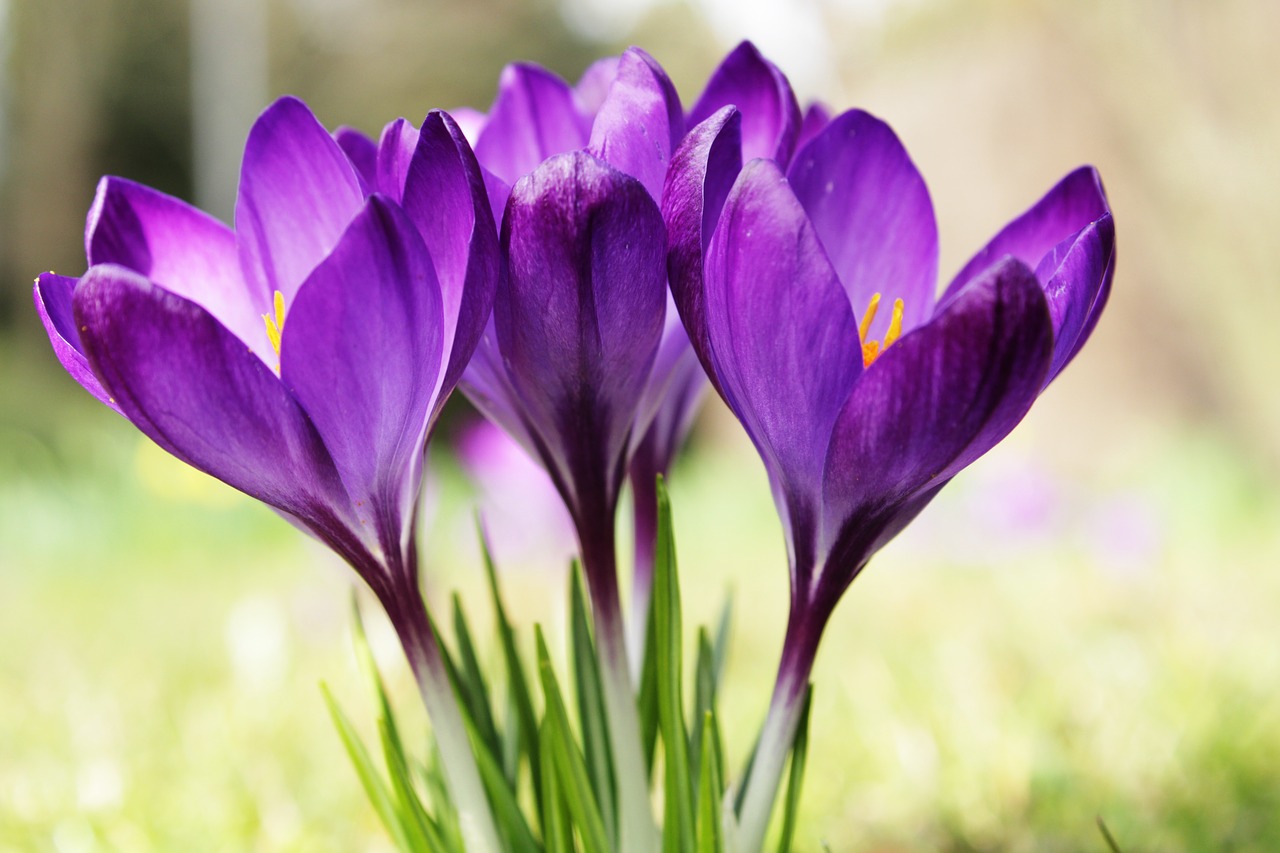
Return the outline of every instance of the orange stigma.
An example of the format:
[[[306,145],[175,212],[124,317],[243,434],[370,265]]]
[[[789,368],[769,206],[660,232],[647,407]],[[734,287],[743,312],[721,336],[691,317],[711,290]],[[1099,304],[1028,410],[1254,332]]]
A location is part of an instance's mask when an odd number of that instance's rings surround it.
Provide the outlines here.
[[[901,336],[904,308],[903,299],[895,297],[889,327],[882,341],[868,340],[871,326],[875,319],[882,295],[878,292],[872,295],[859,327],[859,333],[862,344],[862,354],[864,367],[869,367],[881,353],[896,341]]]

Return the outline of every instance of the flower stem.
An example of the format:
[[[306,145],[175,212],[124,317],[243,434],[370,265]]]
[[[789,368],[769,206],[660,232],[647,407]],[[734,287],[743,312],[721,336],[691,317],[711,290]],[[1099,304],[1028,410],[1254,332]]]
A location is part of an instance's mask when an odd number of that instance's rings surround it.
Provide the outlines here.
[[[631,676],[634,683],[639,683],[643,668],[653,584],[655,549],[657,534],[657,509],[656,472],[652,465],[645,465],[638,459],[633,461],[630,478],[633,500],[634,560],[627,639],[631,666]]]
[[[792,747],[804,705],[805,696],[818,645],[827,617],[825,613],[799,608],[793,605],[772,699],[744,785],[737,812],[737,826],[729,831],[736,843],[733,849],[741,853],[758,853],[763,847],[783,769]]]
[[[659,837],[650,806],[647,765],[644,757],[635,691],[629,671],[627,645],[618,592],[615,549],[611,526],[600,524],[585,528],[598,535],[583,536],[584,527],[580,527],[580,543],[593,611],[609,737],[614,763],[619,810],[619,853],[649,853],[658,849]]]
[[[429,624],[425,607],[414,581],[412,595],[406,590],[397,599],[398,607],[388,609],[415,677],[438,744],[450,793],[457,809],[464,846],[469,853],[497,853],[502,847],[463,721],[435,636]]]

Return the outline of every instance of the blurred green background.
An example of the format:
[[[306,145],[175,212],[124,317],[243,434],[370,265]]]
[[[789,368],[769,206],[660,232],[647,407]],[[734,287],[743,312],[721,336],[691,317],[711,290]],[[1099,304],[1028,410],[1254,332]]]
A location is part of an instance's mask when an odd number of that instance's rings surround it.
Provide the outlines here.
[[[688,105],[722,53],[748,36],[789,72],[802,97],[870,109],[894,125],[929,182],[940,222],[944,275],[1078,162],[1099,166],[1119,222],[1120,262],[1111,304],[1090,345],[1007,442],[964,474],[859,579],[836,614],[817,665],[813,749],[799,850],[1104,850],[1094,819],[1104,818],[1125,851],[1280,850],[1280,502],[1273,484],[1280,469],[1280,337],[1272,329],[1280,304],[1279,6],[1269,0],[811,0],[786,6],[754,0],[0,0],[0,851],[389,850],[332,730],[315,685],[326,679],[357,721],[373,716],[349,654],[347,571],[264,508],[166,458],[60,372],[30,303],[30,282],[40,271],[81,272],[83,219],[100,173],[125,175],[229,215],[240,143],[255,113],[278,93],[302,95],[325,123],[376,131],[386,119],[464,103],[486,108],[504,62],[530,58],[574,78],[592,58],[640,43],[670,70]],[[786,573],[781,535],[758,460],[718,400],[711,400],[672,483],[689,621],[712,619],[730,587],[739,613],[725,696],[727,733],[740,760],[763,713],[785,619]],[[461,429],[458,411],[434,447],[425,545],[432,601],[456,587],[484,621],[470,516],[484,492],[469,483],[448,445]],[[521,623],[563,621],[562,573],[527,547],[503,561]],[[373,640],[411,717],[418,712],[393,639],[375,623]]]

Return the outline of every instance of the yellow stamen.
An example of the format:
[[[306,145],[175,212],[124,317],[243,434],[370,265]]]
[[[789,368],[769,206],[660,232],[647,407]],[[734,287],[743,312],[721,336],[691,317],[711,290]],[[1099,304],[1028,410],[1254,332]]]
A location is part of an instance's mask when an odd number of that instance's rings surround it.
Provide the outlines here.
[[[859,327],[859,331],[862,342],[862,354],[864,367],[869,367],[882,352],[895,342],[901,336],[904,310],[903,299],[895,298],[888,329],[882,341],[868,340],[870,329],[875,318],[882,295],[877,292],[872,295]]]
[[[280,353],[282,335],[285,318],[285,302],[283,294],[277,290],[274,294],[273,302],[274,312],[274,317],[270,314],[262,314],[268,338],[278,357]]]
[[[866,341],[871,326],[877,313],[881,295],[878,291],[872,295],[862,320],[859,329],[860,339]]]

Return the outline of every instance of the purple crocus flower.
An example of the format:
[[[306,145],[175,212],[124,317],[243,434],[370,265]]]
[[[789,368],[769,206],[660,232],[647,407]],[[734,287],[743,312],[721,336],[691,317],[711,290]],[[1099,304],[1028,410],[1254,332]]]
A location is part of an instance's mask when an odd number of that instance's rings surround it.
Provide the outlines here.
[[[46,273],[35,284],[35,302],[58,358],[78,382],[177,458],[266,503],[339,554],[372,587],[399,634],[442,742],[447,769],[465,810],[480,797],[467,822],[473,842],[496,849],[496,836],[418,587],[414,526],[427,435],[483,329],[496,284],[496,235],[475,159],[457,127],[442,113],[432,113],[403,149],[385,145],[368,163],[349,157],[300,100],[283,97],[264,112],[248,135],[233,230],[177,199],[120,178],[102,179],[85,228],[88,271],[78,279]],[[448,215],[417,215],[424,206]]]
[[[758,848],[822,630],[840,596],[879,548],[900,531],[952,477],[1004,437],[1088,338],[1106,300],[1114,268],[1114,227],[1100,179],[1091,167],[1074,171],[974,256],[936,299],[937,237],[932,205],[923,181],[890,127],[862,111],[845,112],[817,131],[786,165],[766,158],[742,164],[744,118],[725,108],[692,130],[673,160],[663,207],[671,236],[670,265],[674,293],[693,344],[718,390],[747,430],[764,461],[786,533],[793,599],[776,692],[740,810],[743,850]]]

